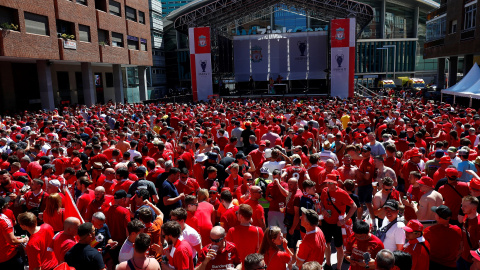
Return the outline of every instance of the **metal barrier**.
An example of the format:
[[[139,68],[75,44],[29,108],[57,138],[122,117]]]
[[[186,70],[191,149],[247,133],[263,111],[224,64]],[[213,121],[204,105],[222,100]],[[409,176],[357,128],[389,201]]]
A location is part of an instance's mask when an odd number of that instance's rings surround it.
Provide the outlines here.
[[[376,97],[378,94],[374,92],[366,87],[359,83],[357,83],[355,89],[355,96],[362,97],[367,97],[371,98],[372,97]]]

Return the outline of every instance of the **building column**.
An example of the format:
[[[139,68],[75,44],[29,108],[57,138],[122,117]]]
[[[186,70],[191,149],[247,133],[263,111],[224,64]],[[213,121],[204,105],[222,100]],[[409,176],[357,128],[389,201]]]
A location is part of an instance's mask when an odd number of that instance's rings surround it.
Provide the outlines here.
[[[140,101],[143,101],[148,100],[147,83],[146,70],[148,69],[144,66],[138,66],[138,70],[139,86]]]
[[[11,110],[14,111],[16,106],[16,102],[13,72],[12,67],[12,63],[8,61],[0,61],[0,91],[2,98],[2,102],[0,103],[2,106],[1,111]]]
[[[83,87],[84,99],[85,105],[90,106],[94,105],[96,102],[96,98],[95,94],[96,94],[94,87],[94,79],[93,75],[92,66],[90,62],[82,62],[81,65],[82,77]]]
[[[119,64],[114,64],[113,67],[113,77],[115,96],[115,102],[118,103],[124,103],[124,96],[123,79],[121,65]]]
[[[449,88],[457,83],[458,63],[458,56],[453,56],[449,58],[449,76],[448,80]]]
[[[414,10],[414,19],[413,32],[413,37],[418,38],[418,29],[420,13],[418,5]]]
[[[438,58],[437,73],[437,79],[436,86],[437,84],[437,89],[444,89],[445,87],[445,62],[446,62],[445,58]]]
[[[52,79],[51,72],[51,68],[48,60],[37,60],[37,69],[39,84],[41,103],[43,109],[52,110],[55,108]]]
[[[68,72],[69,79],[70,85],[70,89],[71,100],[70,98],[71,104],[78,104],[78,90],[79,89],[75,90],[72,89],[76,89],[76,81],[75,72]]]
[[[380,37],[381,39],[385,39],[386,37],[385,29],[386,5],[386,0],[382,0],[380,4],[381,5],[380,12],[380,32],[381,30]]]
[[[473,66],[474,61],[474,57],[473,54],[468,54],[464,56],[464,68],[463,72],[464,76],[468,73]]]

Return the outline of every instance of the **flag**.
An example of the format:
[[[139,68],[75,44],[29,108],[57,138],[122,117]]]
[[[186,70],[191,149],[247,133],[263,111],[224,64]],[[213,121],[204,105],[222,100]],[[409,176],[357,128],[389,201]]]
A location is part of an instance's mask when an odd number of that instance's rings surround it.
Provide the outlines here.
[[[64,211],[65,215],[66,218],[70,217],[74,217],[78,218],[81,222],[82,223],[84,223],[84,220],[80,214],[78,209],[68,189],[65,189],[66,198],[65,199],[65,207],[64,205],[65,213]]]

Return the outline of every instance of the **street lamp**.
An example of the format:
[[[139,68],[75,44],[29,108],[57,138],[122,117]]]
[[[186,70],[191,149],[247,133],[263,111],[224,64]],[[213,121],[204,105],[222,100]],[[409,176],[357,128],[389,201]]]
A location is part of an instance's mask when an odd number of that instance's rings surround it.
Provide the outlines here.
[[[393,48],[394,59],[393,74],[393,78],[395,81],[396,65],[396,45],[384,45],[383,48],[387,48],[387,56],[388,54],[388,48]],[[388,56],[387,57],[388,59]]]
[[[383,48],[383,47],[381,48],[375,48],[378,50],[385,50],[386,52],[387,57],[386,62],[386,66],[387,66],[385,70],[386,76],[387,79],[388,77],[388,48]],[[383,65],[383,60],[382,63]]]

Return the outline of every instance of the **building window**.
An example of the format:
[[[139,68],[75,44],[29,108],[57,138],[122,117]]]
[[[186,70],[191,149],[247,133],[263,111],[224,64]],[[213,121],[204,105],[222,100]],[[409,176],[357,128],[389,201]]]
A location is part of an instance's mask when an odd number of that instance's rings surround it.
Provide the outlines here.
[[[127,36],[127,39],[128,49],[133,50],[138,50],[139,48],[138,42],[138,38],[133,36]]]
[[[143,39],[139,40],[141,41],[141,50],[143,51],[147,51],[147,40]]]
[[[457,27],[457,20],[454,20],[450,22],[450,34],[456,33]]]
[[[113,73],[107,73],[109,72],[105,73],[106,87],[114,87],[114,84]]]
[[[472,4],[469,4],[471,5],[465,7],[465,13],[464,30],[466,30],[471,29],[475,27],[476,13],[476,3]]]
[[[19,30],[18,15],[17,10],[5,7],[0,6],[0,24],[6,24],[10,26],[11,30],[21,31]]]
[[[85,42],[91,42],[90,33],[90,27],[88,26],[83,25],[79,24],[79,40]]]
[[[111,0],[109,2],[109,10],[110,14],[112,14],[117,16],[121,16],[121,4],[118,2]]]
[[[87,0],[76,0],[77,3],[80,4],[87,6]]]
[[[133,21],[135,21],[136,23],[137,19],[136,10],[130,7],[127,6],[125,7],[126,19]]]
[[[426,41],[428,42],[444,38],[446,33],[446,15],[442,16],[426,22],[426,31],[427,29],[426,36]]]
[[[99,44],[104,45],[110,45],[109,40],[109,32],[105,30],[99,29],[97,29],[98,35],[98,40]]]
[[[107,12],[107,2],[103,0],[95,0],[95,7],[97,10],[101,10],[102,11]]]
[[[48,36],[49,32],[48,17],[40,15],[27,12],[25,12],[25,22],[26,32],[28,33]]]
[[[145,13],[141,11],[139,11],[138,14],[139,19],[139,23],[144,24],[145,24]]]
[[[112,46],[117,47],[124,47],[123,38],[123,34],[112,32]]]

